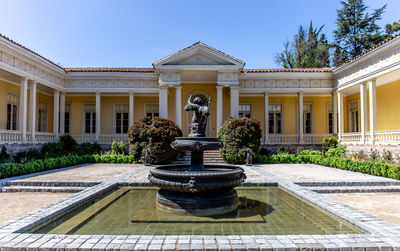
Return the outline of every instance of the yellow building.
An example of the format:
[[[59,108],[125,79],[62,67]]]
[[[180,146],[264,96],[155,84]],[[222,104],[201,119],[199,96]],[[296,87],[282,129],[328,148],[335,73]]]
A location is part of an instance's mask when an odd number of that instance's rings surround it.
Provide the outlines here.
[[[64,68],[5,37],[0,35],[0,144],[23,143],[40,143],[54,141],[61,135],[70,134],[79,142],[98,142],[106,145],[115,140],[127,140],[126,129],[135,121],[145,116],[158,116],[171,119],[187,134],[190,115],[182,110],[188,98],[199,96],[205,99],[211,98],[211,114],[207,127],[207,136],[215,136],[218,129],[228,117],[250,116],[261,122],[263,130],[262,144],[319,144],[324,136],[337,135],[343,144],[400,144],[400,36],[394,37],[345,64],[336,68],[304,69],[245,69],[244,62],[200,42],[178,51],[153,63],[152,68]]]

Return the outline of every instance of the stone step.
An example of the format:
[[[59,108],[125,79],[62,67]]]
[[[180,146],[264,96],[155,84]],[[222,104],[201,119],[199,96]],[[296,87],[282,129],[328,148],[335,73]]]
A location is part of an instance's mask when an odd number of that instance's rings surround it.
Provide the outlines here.
[[[15,181],[10,181],[6,182],[7,187],[8,186],[32,186],[53,187],[91,187],[99,184],[102,182],[92,181],[55,181],[47,180],[49,181],[41,180],[13,180]]]
[[[306,187],[331,187],[358,186],[390,186],[394,185],[395,186],[399,185],[400,187],[400,181],[295,181],[294,183],[301,186]]]
[[[366,193],[387,192],[400,192],[400,186],[345,186],[343,187],[309,187],[309,189],[315,192],[320,193]]]
[[[2,187],[1,190],[3,192],[44,192],[63,193],[77,193],[87,188],[83,187],[55,187],[35,186],[10,186],[8,187]]]

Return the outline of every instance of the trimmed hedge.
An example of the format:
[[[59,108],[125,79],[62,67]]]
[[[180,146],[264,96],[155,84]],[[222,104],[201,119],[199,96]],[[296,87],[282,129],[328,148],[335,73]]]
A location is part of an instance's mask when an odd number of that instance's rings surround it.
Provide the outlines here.
[[[86,163],[95,162],[95,159],[93,155],[84,155],[80,156],[74,155],[66,156],[54,158],[50,158],[38,160],[33,161],[24,163],[8,163],[0,164],[0,178],[5,178],[27,174],[49,170],[70,166]]]
[[[136,161],[143,161],[146,147],[150,149],[150,155],[151,163],[160,164],[173,162],[179,153],[179,151],[171,148],[171,144],[175,139],[177,137],[182,137],[182,130],[172,121],[167,119],[156,117],[153,118],[149,117],[145,117],[134,123],[128,130],[129,142],[129,152]]]
[[[218,130],[217,137],[223,146],[220,150],[221,156],[229,163],[237,164],[241,164],[245,163],[247,155],[247,150],[249,147],[252,151],[253,155],[257,154],[261,141],[262,134],[261,133],[260,123],[253,119],[245,117],[238,119],[232,118],[224,122],[223,126]]]
[[[138,161],[135,161],[134,156],[130,155],[119,154],[115,155],[114,154],[108,155],[109,154],[100,155],[96,154],[98,155],[94,155],[94,159],[96,163],[134,163]]]
[[[395,179],[400,180],[400,165],[392,165],[384,162],[368,161],[354,161],[350,159],[346,158],[336,157],[325,157],[321,155],[303,155],[285,154],[283,155],[274,155],[270,156],[262,155],[257,156],[257,162],[262,163],[309,163],[332,167],[340,169],[347,170],[380,176],[391,178]]]

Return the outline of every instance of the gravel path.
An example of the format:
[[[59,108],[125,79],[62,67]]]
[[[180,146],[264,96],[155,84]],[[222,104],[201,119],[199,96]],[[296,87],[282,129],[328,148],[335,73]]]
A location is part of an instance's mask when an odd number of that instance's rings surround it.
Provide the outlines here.
[[[291,181],[297,181],[301,180],[308,181],[383,181],[394,180],[390,179],[356,172],[349,171],[333,168],[321,166],[313,164],[270,164],[266,165],[259,165],[260,168],[265,168],[265,170],[271,173]]]
[[[31,212],[37,209],[53,203],[71,194],[67,193],[55,193],[33,192],[19,192],[15,193],[0,193],[0,212],[1,210],[0,219],[0,223],[19,217],[23,215]]]
[[[117,176],[133,170],[133,168],[142,166],[138,164],[94,164],[58,172],[31,177],[25,180],[60,180],[68,181],[72,180],[81,181],[103,181],[111,179]]]
[[[360,210],[368,213],[376,217],[386,221],[400,226],[400,192],[393,192],[391,193],[357,193],[335,194],[326,194],[326,196],[336,200],[350,206]]]

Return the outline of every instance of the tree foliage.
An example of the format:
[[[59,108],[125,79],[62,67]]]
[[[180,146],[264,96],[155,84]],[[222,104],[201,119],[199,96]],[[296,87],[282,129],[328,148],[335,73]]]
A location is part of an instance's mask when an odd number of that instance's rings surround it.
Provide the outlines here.
[[[391,24],[386,24],[385,29],[385,30],[388,35],[392,35],[397,32],[400,31],[400,20],[398,21],[396,23],[396,21]]]
[[[276,63],[283,66],[285,68],[313,68],[330,67],[330,55],[329,50],[331,46],[329,44],[326,35],[322,32],[323,26],[316,28],[314,27],[311,21],[307,32],[301,24],[299,27],[298,32],[295,36],[293,42],[286,41],[284,44],[284,50],[276,55],[275,58]]]
[[[376,22],[381,19],[381,17],[385,10],[386,4],[383,7],[373,10],[372,14],[367,12],[367,7],[362,0],[347,0],[342,2],[341,0],[342,8],[338,9],[336,23],[337,27],[334,31],[335,43],[335,50],[333,62],[335,66],[337,66],[354,57],[360,54],[364,51],[377,44],[386,38],[382,33],[381,29]]]

